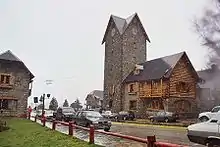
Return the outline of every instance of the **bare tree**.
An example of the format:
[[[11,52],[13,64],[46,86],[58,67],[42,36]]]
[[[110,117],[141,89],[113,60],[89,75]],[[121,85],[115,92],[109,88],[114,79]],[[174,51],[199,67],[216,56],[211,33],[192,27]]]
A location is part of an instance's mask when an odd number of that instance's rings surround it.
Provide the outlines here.
[[[202,17],[195,20],[195,28],[197,33],[198,33],[202,40],[202,45],[207,47],[209,49],[209,53],[208,58],[209,60],[207,64],[208,69],[213,63],[220,65],[220,0],[213,0],[212,7],[208,8],[208,7],[206,8]]]

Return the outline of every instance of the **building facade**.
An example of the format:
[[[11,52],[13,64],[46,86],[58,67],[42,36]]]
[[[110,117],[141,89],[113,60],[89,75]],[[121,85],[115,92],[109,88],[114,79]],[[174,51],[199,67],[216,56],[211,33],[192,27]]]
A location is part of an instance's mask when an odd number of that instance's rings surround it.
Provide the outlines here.
[[[198,71],[197,72],[199,76],[200,80],[197,87],[197,97],[199,101],[198,105],[199,103],[200,112],[209,111],[214,107],[220,105],[220,70],[217,64],[213,64],[210,68],[204,70]]]
[[[103,91],[99,90],[95,90],[91,92],[87,95],[87,96],[85,100],[86,102],[86,108],[89,109],[94,109],[101,108],[101,107],[103,103]]]
[[[181,116],[188,117],[192,117],[196,115],[197,109],[196,88],[197,82],[199,78],[188,57],[185,52],[181,52],[176,54],[148,61],[142,64],[137,65],[131,73],[127,77],[124,81],[125,88],[124,91],[124,105],[123,109],[127,111],[132,110],[136,112],[140,116],[147,116],[147,112],[154,111],[159,111],[164,110],[169,112],[173,112],[177,113]]]
[[[150,41],[143,27],[137,14],[135,13],[126,19],[111,15],[109,20],[108,25],[103,38],[102,44],[105,43],[105,53],[104,76],[104,105],[110,109],[115,112],[121,111],[123,109],[122,105],[123,101],[123,88],[122,82],[128,75],[132,70],[135,64],[145,62],[146,60],[146,44],[147,44],[146,40]]]
[[[150,42],[149,38],[137,14],[137,12],[126,19],[111,15],[103,39],[102,44],[105,43],[104,81],[104,95],[103,106],[115,112],[132,110],[136,112],[137,115],[141,116],[145,116],[145,114],[148,109],[159,110],[164,109],[168,111],[179,111],[179,113],[191,113],[196,111],[197,104],[196,97],[196,87],[198,76],[193,67],[185,52],[184,52],[169,56],[147,61],[146,57],[147,55],[147,42]]]
[[[22,61],[14,55],[11,51],[8,51],[1,54],[0,55],[0,107],[1,113],[0,115],[9,116],[21,116],[25,114],[26,114],[28,97],[31,95],[32,83],[34,76],[28,69]]]

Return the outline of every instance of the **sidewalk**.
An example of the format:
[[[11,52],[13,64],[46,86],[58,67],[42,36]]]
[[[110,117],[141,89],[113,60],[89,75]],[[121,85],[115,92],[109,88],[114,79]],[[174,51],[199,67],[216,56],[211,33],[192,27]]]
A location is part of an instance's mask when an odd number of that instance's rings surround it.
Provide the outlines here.
[[[179,120],[176,122],[164,123],[166,122],[150,122],[150,120],[146,119],[137,119],[133,121],[129,121],[119,122],[120,123],[125,123],[140,124],[145,124],[156,125],[171,126],[186,127],[197,122],[197,120],[195,119],[183,120]],[[117,123],[116,121],[115,123]]]

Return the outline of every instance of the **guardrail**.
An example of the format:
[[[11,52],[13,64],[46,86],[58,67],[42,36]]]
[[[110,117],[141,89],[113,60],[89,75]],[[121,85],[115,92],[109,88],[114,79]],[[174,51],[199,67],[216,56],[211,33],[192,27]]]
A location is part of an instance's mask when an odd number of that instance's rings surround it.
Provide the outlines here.
[[[95,130],[93,125],[89,125],[91,126],[89,128],[76,125],[74,122],[70,122],[58,121],[54,120],[52,123],[52,130],[56,130],[56,125],[59,124],[70,127],[69,128],[69,132],[67,133],[71,136],[73,136],[74,129],[78,128],[79,129],[84,130],[89,132],[89,142],[90,144],[94,144],[94,140],[95,138],[94,134],[97,133],[99,133],[112,136],[119,137],[125,139],[132,140],[138,142],[144,143],[148,146],[146,147],[188,147],[190,146],[179,145],[170,143],[160,142],[156,141],[156,136],[147,136],[147,138],[146,139],[138,137],[121,134],[120,133],[108,132],[100,130]],[[45,117],[39,119],[42,123],[44,127],[47,119]],[[28,119],[31,119],[29,118],[33,117],[35,122],[36,122],[38,118],[36,116],[32,116],[28,115]]]

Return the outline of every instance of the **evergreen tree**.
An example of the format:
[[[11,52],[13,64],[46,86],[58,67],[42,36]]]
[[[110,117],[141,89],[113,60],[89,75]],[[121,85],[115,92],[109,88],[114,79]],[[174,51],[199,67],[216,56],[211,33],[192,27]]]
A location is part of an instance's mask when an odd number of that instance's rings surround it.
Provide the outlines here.
[[[77,98],[75,102],[74,102],[69,106],[72,107],[75,111],[79,111],[82,107],[82,106],[78,98]]]
[[[69,104],[66,98],[63,104],[63,107],[69,107]]]
[[[55,110],[53,111],[57,110],[58,106],[58,102],[57,102],[56,98],[53,97],[51,101],[50,100],[49,109],[51,110]]]

